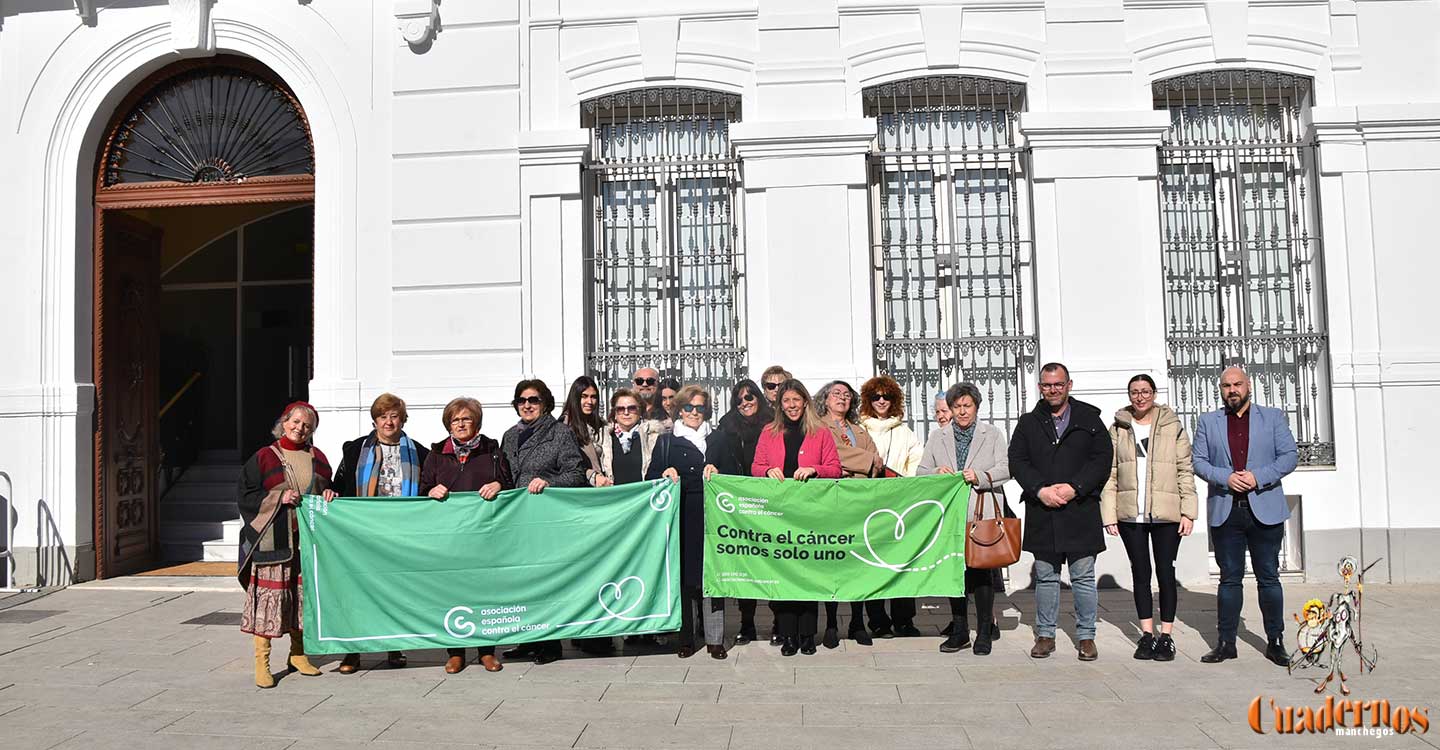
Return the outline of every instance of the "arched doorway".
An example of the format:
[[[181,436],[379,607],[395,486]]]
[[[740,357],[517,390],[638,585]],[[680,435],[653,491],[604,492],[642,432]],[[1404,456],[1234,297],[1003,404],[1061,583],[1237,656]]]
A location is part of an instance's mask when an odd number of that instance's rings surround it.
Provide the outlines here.
[[[140,571],[167,559],[199,558],[200,550],[180,551],[162,536],[160,497],[188,467],[207,456],[218,463],[237,463],[240,452],[254,443],[256,427],[243,419],[247,397],[258,402],[306,397],[310,371],[314,156],[308,123],[294,94],[271,70],[248,58],[221,56],[171,65],[148,77],[119,105],[105,132],[95,166],[94,237],[95,528],[97,577],[107,577]],[[212,515],[227,512],[222,476],[208,494],[210,507],[166,507],[182,519],[168,525],[222,535],[223,520]]]

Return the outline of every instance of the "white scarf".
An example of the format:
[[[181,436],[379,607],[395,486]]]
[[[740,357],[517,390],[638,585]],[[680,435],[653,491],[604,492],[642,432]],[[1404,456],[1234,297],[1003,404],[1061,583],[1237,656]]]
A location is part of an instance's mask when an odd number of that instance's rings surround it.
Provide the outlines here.
[[[703,455],[706,451],[707,437],[711,432],[712,428],[709,422],[703,422],[698,430],[690,428],[681,421],[676,421],[673,426],[672,431],[676,437],[685,439],[692,443]]]
[[[638,423],[627,431],[618,426],[614,427],[614,433],[620,442],[623,454],[627,454],[631,451],[632,440],[638,436],[640,423]]]

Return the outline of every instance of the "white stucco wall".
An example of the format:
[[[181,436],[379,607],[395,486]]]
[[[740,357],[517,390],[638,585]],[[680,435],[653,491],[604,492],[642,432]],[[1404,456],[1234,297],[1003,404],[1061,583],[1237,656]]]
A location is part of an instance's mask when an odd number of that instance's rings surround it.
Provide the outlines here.
[[[585,308],[580,278],[585,221],[578,166],[588,140],[578,113],[585,98],[649,84],[700,86],[742,95],[743,120],[731,132],[744,165],[743,239],[747,255],[750,371],[781,361],[808,382],[873,375],[865,154],[873,124],[862,117],[862,87],[933,73],[976,74],[1025,83],[1028,91],[1021,127],[1030,148],[1040,357],[1070,363],[1079,396],[1110,412],[1122,404],[1128,375],[1148,370],[1166,392],[1154,146],[1166,118],[1152,111],[1150,81],[1215,68],[1263,68],[1312,76],[1317,123],[1337,467],[1297,472],[1285,485],[1303,499],[1311,572],[1325,577],[1334,552],[1360,540],[1395,579],[1435,578],[1440,509],[1425,498],[1427,398],[1440,389],[1440,333],[1421,310],[1436,261],[1426,219],[1440,182],[1440,11],[1427,0],[1302,2],[1142,0],[1087,3],[1023,0],[978,4],[857,0],[611,0],[494,0],[444,3],[434,38],[415,47],[402,40],[400,26],[430,3],[260,0],[216,3],[210,10],[215,49],[258,58],[294,87],[309,118],[317,149],[315,374],[311,398],[325,413],[318,443],[332,451],[362,428],[372,396],[389,389],[409,400],[417,438],[439,438],[438,408],[460,392],[478,397],[490,408],[487,432],[502,431],[513,382],[533,374],[560,388],[583,369]],[[181,55],[171,21],[188,0],[103,6],[87,20],[68,2],[0,2],[0,260],[7,286],[0,298],[0,469],[15,482],[18,548],[37,546],[37,501],[43,503],[82,577],[91,553],[90,176],[101,127],[136,81]],[[795,330],[821,296],[854,311],[849,325]],[[1195,581],[1208,574],[1202,537],[1182,547],[1182,576]],[[1128,586],[1123,553],[1116,547],[1100,566]]]

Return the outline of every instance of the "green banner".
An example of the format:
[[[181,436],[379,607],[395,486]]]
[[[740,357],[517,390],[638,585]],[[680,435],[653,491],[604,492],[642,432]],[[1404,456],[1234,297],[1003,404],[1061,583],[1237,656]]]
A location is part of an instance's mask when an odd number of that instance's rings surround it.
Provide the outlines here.
[[[677,631],[680,627],[678,486],[667,479],[598,489],[548,489],[534,496],[522,488],[503,492],[490,502],[473,493],[455,493],[442,503],[428,498],[339,498],[329,503],[316,496],[305,496],[300,512],[305,644],[308,653],[317,654],[496,645],[555,639]]]
[[[707,595],[775,600],[856,601],[890,597],[963,596],[965,525],[970,487],[956,474],[909,478],[794,481],[717,475],[705,485],[705,515],[704,588]]]

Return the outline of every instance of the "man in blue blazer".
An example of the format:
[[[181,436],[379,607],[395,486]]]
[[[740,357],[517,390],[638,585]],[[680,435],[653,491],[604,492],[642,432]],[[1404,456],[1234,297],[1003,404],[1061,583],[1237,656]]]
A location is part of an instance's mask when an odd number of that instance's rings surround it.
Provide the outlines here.
[[[1289,654],[1283,643],[1283,592],[1279,578],[1279,551],[1283,540],[1284,522],[1290,515],[1281,481],[1297,467],[1297,447],[1284,411],[1252,404],[1250,378],[1241,367],[1230,367],[1223,372],[1219,383],[1224,409],[1201,415],[1193,444],[1193,471],[1208,483],[1209,528],[1221,577],[1218,593],[1218,644],[1200,659],[1205,663],[1216,663],[1237,657],[1235,645],[1243,596],[1243,580],[1247,548],[1255,576],[1267,642],[1265,657],[1281,666],[1289,666]]]

